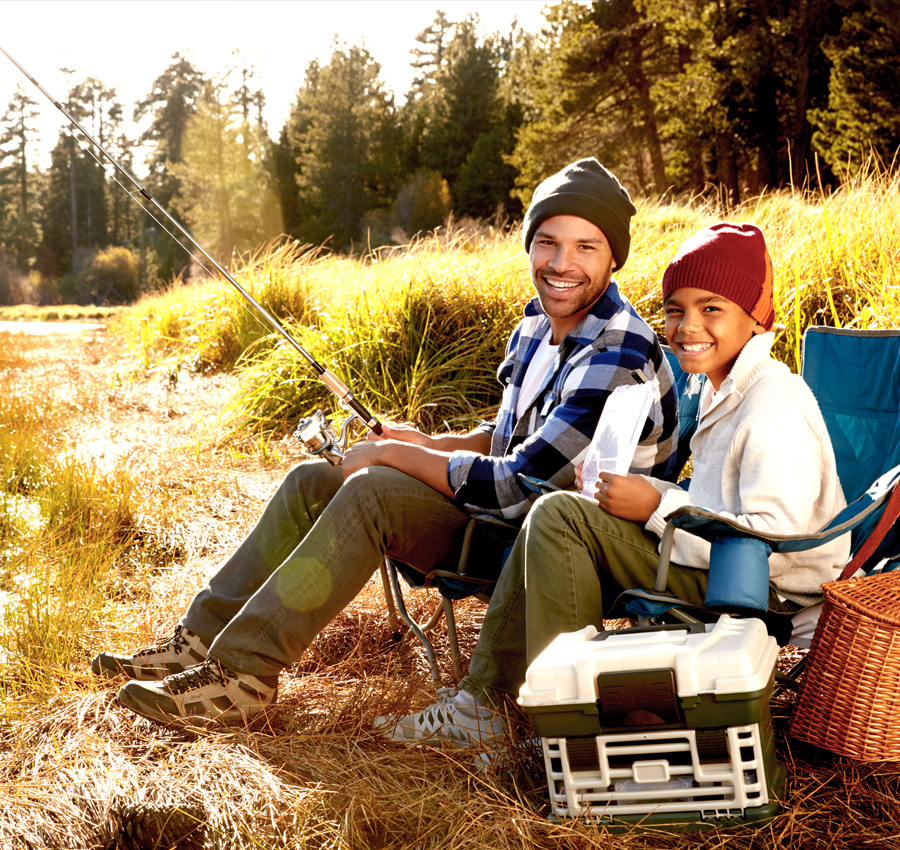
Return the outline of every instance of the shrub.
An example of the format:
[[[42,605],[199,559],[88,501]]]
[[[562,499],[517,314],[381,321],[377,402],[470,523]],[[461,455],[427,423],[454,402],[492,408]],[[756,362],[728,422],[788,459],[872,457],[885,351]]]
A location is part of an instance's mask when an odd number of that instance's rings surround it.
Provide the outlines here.
[[[95,303],[117,303],[133,301],[138,296],[140,264],[138,255],[127,248],[120,246],[113,246],[96,253],[85,273],[86,286],[93,294],[91,301]]]

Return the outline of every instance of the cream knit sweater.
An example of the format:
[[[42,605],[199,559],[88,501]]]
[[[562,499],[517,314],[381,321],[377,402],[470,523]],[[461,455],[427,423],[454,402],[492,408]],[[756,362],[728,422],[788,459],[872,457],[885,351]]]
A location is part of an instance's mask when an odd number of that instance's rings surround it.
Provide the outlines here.
[[[660,505],[644,526],[662,537],[666,515],[687,504],[702,507],[758,531],[779,534],[805,534],[820,531],[846,504],[837,475],[832,446],[816,400],[803,380],[769,355],[775,334],[767,333],[755,336],[745,346],[717,394],[715,404],[702,413],[691,446],[694,470],[687,492],[668,482],[649,479],[662,494]],[[849,534],[820,547],[793,554],[773,554],[770,558],[770,582],[783,596],[805,605],[817,601],[822,583],[837,578],[849,555]],[[675,536],[671,562],[699,568],[709,568],[709,542],[679,530]]]

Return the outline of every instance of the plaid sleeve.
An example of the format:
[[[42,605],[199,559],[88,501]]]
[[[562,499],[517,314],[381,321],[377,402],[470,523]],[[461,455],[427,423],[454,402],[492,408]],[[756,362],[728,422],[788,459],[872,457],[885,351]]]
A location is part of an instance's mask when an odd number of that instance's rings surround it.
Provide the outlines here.
[[[659,347],[643,333],[635,334],[627,328],[604,334],[603,345],[598,342],[577,353],[562,369],[552,391],[545,396],[537,425],[526,435],[514,434],[503,456],[484,456],[466,452],[453,453],[447,474],[458,504],[471,511],[495,514],[507,519],[518,519],[527,512],[536,495],[521,484],[520,474],[547,481],[562,489],[574,485],[575,468],[584,458],[606,400],[616,386],[636,382],[631,371],[638,370],[657,383],[657,394],[641,443],[656,443],[664,431],[672,432],[675,405],[670,382],[669,393],[660,390],[652,347]]]

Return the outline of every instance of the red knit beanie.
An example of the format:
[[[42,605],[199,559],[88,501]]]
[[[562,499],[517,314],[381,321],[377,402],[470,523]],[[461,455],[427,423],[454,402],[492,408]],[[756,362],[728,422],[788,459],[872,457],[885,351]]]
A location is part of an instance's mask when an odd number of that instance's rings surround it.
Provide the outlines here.
[[[711,291],[741,306],[768,331],[774,324],[772,265],[761,230],[753,224],[718,223],[698,232],[684,243],[665,271],[663,279],[663,300],[667,299],[674,290],[683,287],[692,287]]]

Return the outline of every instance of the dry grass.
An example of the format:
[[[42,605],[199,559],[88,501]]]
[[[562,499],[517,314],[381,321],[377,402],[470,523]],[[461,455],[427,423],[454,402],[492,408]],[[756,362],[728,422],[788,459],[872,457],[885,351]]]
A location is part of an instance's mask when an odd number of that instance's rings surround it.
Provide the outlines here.
[[[373,586],[325,631],[302,662],[282,678],[283,697],[266,718],[257,719],[250,728],[200,730],[152,724],[116,707],[112,687],[101,687],[86,677],[77,690],[62,695],[4,730],[0,744],[0,846],[39,848],[147,847],[386,848],[630,848],[641,850],[676,848],[888,848],[898,846],[899,765],[861,765],[789,744],[784,735],[788,703],[775,704],[780,760],[790,768],[783,813],[770,826],[699,833],[634,833],[614,836],[583,823],[555,825],[546,820],[546,792],[540,760],[525,740],[510,740],[497,767],[479,772],[470,753],[402,748],[382,742],[370,731],[373,718],[383,711],[400,711],[428,702],[434,688],[418,648],[392,642],[377,587]],[[472,647],[482,613],[474,602],[460,616],[464,646]]]
[[[268,462],[215,449],[215,399],[227,396],[222,376],[183,376],[174,383],[154,372],[122,382],[122,359],[99,338],[4,345],[3,369],[11,382],[36,382],[67,408],[59,437],[83,451],[127,461],[149,498],[142,529],[159,543],[157,561],[149,561],[132,597],[111,605],[76,671],[44,668],[46,701],[33,703],[21,697],[0,730],[0,847],[11,850],[174,847],[215,848],[394,848],[581,850],[668,850],[672,848],[790,848],[794,850],[894,848],[900,846],[900,764],[861,765],[794,745],[785,738],[791,698],[782,696],[774,707],[779,759],[790,768],[782,814],[768,827],[704,832],[613,835],[584,823],[550,824],[543,768],[526,733],[508,742],[494,766],[482,772],[467,752],[402,748],[382,741],[371,731],[374,717],[421,707],[433,701],[434,688],[422,650],[413,643],[393,641],[377,580],[321,634],[304,658],[281,678],[281,697],[270,713],[245,729],[192,729],[158,726],[117,707],[114,686],[94,680],[86,670],[94,648],[139,644],[168,632],[207,570],[241,537],[290,463],[289,455]],[[459,607],[459,633],[464,655],[472,651],[484,609],[472,600]],[[427,592],[408,595],[414,614],[435,602]],[[449,660],[445,639],[438,637],[439,655]]]

